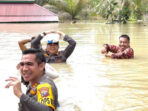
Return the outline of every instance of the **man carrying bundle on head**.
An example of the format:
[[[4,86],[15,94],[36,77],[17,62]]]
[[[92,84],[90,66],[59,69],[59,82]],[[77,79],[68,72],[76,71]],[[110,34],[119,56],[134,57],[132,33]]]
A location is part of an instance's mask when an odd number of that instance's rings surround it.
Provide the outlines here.
[[[76,45],[75,39],[74,41],[71,37],[68,37],[70,36],[64,34],[63,32],[57,31],[52,31],[48,32],[43,32],[43,34],[38,35],[38,37],[32,40],[31,43],[32,47],[38,49],[40,48],[39,44],[41,44],[42,40],[41,42],[42,38],[44,42],[46,40],[46,48],[47,49],[43,50],[46,58],[46,62],[49,63],[61,63],[66,62],[67,59],[72,53],[73,52]],[[59,51],[59,39],[61,39],[67,42],[68,42],[69,45],[67,46],[65,50]]]

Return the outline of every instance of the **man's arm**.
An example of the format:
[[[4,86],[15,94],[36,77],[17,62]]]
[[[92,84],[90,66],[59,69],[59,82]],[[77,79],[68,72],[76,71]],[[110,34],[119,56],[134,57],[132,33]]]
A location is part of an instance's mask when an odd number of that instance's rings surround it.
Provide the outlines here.
[[[108,52],[117,53],[117,51],[119,47],[114,45],[104,44],[103,47],[104,47],[101,51],[102,54],[107,54]]]
[[[18,42],[19,46],[22,52],[23,51],[27,49],[27,47],[25,45],[26,43],[31,42],[31,39],[24,39],[26,40],[22,40]]]
[[[38,102],[34,100],[27,95],[23,94],[20,99],[20,102],[26,105],[24,106],[27,107],[29,109],[31,110],[29,111],[54,111],[52,108]]]
[[[43,32],[43,33],[38,35],[36,38],[31,41],[31,47],[36,49],[40,49],[41,47],[41,41],[45,35],[46,36],[48,34],[52,33],[52,31],[47,31],[49,32]]]
[[[53,111],[56,107],[55,103],[56,99],[56,96],[52,96],[55,94],[52,94],[57,92],[54,92],[54,91],[49,83],[41,83],[43,84],[39,84],[37,87],[36,91],[37,101],[28,96],[23,94],[20,99],[21,103],[25,105],[25,107],[28,107],[26,108],[31,110],[29,111]],[[53,87],[54,89],[54,86]]]
[[[31,47],[35,49],[40,49],[41,45],[40,47],[40,41],[41,41],[43,37],[40,33],[36,38],[31,41]]]
[[[104,44],[102,49],[101,52],[103,54],[107,54],[109,50],[109,45],[108,44]]]
[[[134,56],[134,52],[132,48],[129,48],[125,50],[125,51],[117,53],[111,55],[111,58],[116,59],[127,59],[135,57]]]
[[[69,44],[64,51],[64,56],[67,58],[71,55],[74,50],[76,45],[76,41],[72,39],[72,38],[67,35],[65,35],[63,40],[69,43]]]

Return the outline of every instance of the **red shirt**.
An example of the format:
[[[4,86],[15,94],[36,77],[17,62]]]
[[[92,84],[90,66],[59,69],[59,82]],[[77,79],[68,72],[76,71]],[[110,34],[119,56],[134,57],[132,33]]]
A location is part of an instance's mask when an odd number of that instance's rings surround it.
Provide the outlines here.
[[[134,58],[134,50],[131,48],[130,47],[123,50],[120,50],[122,49],[118,46],[105,44],[107,47],[107,51],[109,51],[113,53],[111,56],[112,58],[117,59],[127,59]]]

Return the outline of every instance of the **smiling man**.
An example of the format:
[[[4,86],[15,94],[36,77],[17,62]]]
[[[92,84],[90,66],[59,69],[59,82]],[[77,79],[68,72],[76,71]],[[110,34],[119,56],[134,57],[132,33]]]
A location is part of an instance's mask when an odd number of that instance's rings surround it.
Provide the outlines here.
[[[104,44],[104,46],[102,50],[101,51],[102,54],[105,54],[105,56],[110,58],[117,59],[127,59],[134,58],[134,52],[132,48],[130,48],[130,37],[127,35],[121,35],[119,38],[119,46],[112,45],[106,44]],[[112,53],[109,53],[110,52]]]
[[[67,61],[67,60],[74,50],[76,45],[76,41],[64,33],[60,31],[50,31],[48,32],[43,32],[43,34],[39,34],[38,37],[37,37],[31,41],[31,43],[32,47],[36,49],[40,49],[39,44],[41,44],[41,40],[45,37],[52,33],[52,34],[56,34],[59,35],[60,39],[64,40],[64,41],[68,42],[69,45],[63,50],[59,51],[59,41],[55,40],[56,39],[48,40],[47,43],[46,49],[42,49],[44,52],[44,54],[46,58],[46,62],[49,63],[63,63]]]
[[[6,81],[10,82],[6,85],[6,88],[8,88],[11,86],[13,87],[14,93],[19,99],[20,97],[19,110],[20,111],[54,111],[58,105],[58,96],[57,89],[54,83],[46,73],[45,75],[45,63],[46,61],[44,55],[40,50],[32,49],[28,49],[24,51],[23,50],[23,55],[20,64],[20,70],[23,81],[27,85],[27,89],[26,94],[23,94],[21,87],[21,83],[18,78],[14,77],[11,77],[6,80]]]

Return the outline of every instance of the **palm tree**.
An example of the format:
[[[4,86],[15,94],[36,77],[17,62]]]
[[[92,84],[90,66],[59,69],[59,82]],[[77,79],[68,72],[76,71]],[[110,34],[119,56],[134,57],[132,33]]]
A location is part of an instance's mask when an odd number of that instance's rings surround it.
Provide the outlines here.
[[[76,17],[82,10],[86,5],[87,1],[88,0],[49,0],[49,4],[51,4],[57,7],[58,9],[68,13],[72,16],[72,19],[76,19]]]

